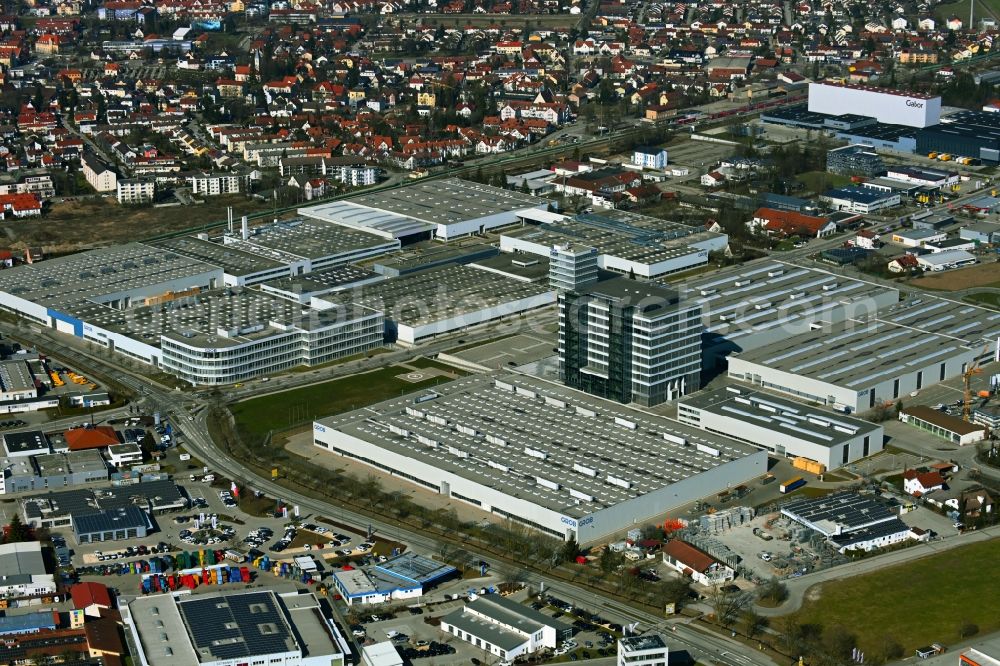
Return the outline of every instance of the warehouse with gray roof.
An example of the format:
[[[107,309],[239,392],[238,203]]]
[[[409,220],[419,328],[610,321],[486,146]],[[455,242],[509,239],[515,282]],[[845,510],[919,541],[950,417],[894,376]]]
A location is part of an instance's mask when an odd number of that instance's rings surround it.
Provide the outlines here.
[[[705,330],[703,347],[706,357],[706,366],[711,367],[713,360],[731,353],[751,350],[787,339],[791,335],[809,332],[819,321],[827,324],[869,315],[880,309],[891,307],[899,302],[899,290],[864,281],[848,278],[821,270],[767,260],[691,280],[680,286],[683,296],[700,304]]]
[[[495,376],[471,376],[417,395],[406,396],[361,410],[319,420],[314,423],[314,445],[332,453],[351,458],[445,496],[457,499],[500,517],[509,518],[561,538],[589,544],[685,504],[741,484],[766,473],[767,453],[756,447],[617,404],[532,377],[506,374]]]
[[[811,407],[764,392],[737,386],[702,391],[678,402],[678,420],[683,423],[759,446],[776,455],[789,458],[804,457],[823,464],[828,469],[834,469],[883,450],[884,430],[881,425]]]
[[[585,214],[507,231],[502,234],[500,247],[503,252],[527,253],[547,257],[554,246],[568,244],[589,246],[598,249],[598,266],[606,270],[649,279],[697,267],[707,263],[711,251],[724,251],[728,246],[728,235],[708,231],[703,228],[624,211],[603,211],[599,214]]]
[[[892,403],[922,388],[961,375],[978,353],[960,339],[879,320],[851,320],[798,335],[753,350],[731,355],[728,360],[728,376],[733,379],[847,412],[864,412],[888,402]]]

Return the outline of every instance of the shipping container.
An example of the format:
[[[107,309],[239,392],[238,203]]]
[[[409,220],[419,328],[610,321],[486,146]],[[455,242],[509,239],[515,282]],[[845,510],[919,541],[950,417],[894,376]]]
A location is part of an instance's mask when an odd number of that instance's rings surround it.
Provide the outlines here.
[[[826,469],[823,464],[805,457],[800,457],[793,458],[793,467],[803,470],[810,473],[818,475],[824,473]]]
[[[791,492],[800,487],[804,486],[806,482],[802,477],[795,477],[782,483],[779,488],[780,493],[784,494]]]

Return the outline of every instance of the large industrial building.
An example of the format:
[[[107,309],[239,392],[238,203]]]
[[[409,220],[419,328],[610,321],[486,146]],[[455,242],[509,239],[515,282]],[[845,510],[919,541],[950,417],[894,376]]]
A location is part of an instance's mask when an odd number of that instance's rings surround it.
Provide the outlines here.
[[[881,285],[833,274],[825,271],[772,261],[763,261],[687,281],[681,289],[684,298],[700,306],[705,332],[703,343],[706,367],[711,368],[725,356],[734,352],[747,351],[782,341],[793,335],[809,332],[818,323],[829,324],[869,315],[899,303],[899,291]]]
[[[899,303],[895,290],[887,290],[893,303],[866,312],[859,309],[850,319],[826,318],[814,320],[805,332],[793,321],[776,324],[769,339],[757,336],[750,340],[756,344],[741,347],[741,351],[728,356],[728,374],[732,378],[808,401],[851,412],[863,412],[883,404],[896,401],[924,388],[961,374],[973,360],[987,362],[993,359],[1000,332],[1000,312],[926,294],[919,294]]]
[[[455,264],[402,275],[397,278],[377,282],[346,292],[328,294],[323,300],[344,309],[353,305],[375,312],[385,313],[386,340],[412,345],[434,337],[520,315],[556,303],[555,291],[547,284],[547,271],[543,268],[507,266],[506,271],[477,263],[468,265]],[[531,273],[522,279],[517,273]]]
[[[872,117],[880,122],[897,124],[924,129],[939,122],[941,110],[941,96],[931,96],[918,93],[909,93],[890,89],[825,81],[809,83],[808,111],[837,116],[847,112],[851,114]]]
[[[411,239],[431,237],[445,241],[490,231],[499,228],[521,223],[524,216],[534,211],[546,211],[551,201],[512,191],[453,178],[420,183],[373,194],[364,194],[347,200],[299,209],[300,215],[374,233],[386,238]]]
[[[410,395],[350,413],[319,420],[314,425],[314,445],[336,454],[346,456],[440,494],[468,503],[490,513],[521,522],[555,536],[588,544],[700,498],[740,485],[766,472],[767,452],[722,436],[710,435],[671,420],[636,411],[529,376],[504,375],[467,377],[416,396]]]
[[[843,415],[824,411],[759,391],[735,386],[701,392],[678,403],[678,420],[683,423],[759,446],[778,456],[790,458],[803,457],[820,463],[827,469],[834,469],[882,451],[885,431],[881,425]]]
[[[622,403],[636,402],[646,407],[672,400],[697,390],[700,385],[702,354],[702,335],[701,310],[697,304],[682,302],[676,292],[660,285],[623,278],[617,278],[594,284],[582,292],[564,291],[559,294],[559,376],[567,386]]]
[[[595,247],[598,252],[598,266],[605,270],[646,279],[658,277],[707,264],[710,251],[723,252],[728,246],[728,236],[696,227],[624,211],[603,211],[599,214],[587,214],[571,217],[549,215],[552,219],[541,224],[506,231],[501,235],[500,247],[502,251],[533,254],[548,257],[553,247],[568,244]]]
[[[84,339],[131,358],[164,369],[194,384],[227,384],[304,364],[319,364],[383,345],[383,313],[358,306],[338,307],[328,303],[305,305],[241,287],[223,287],[223,268],[139,242],[20,266],[6,271],[0,291],[0,306],[45,326]]]
[[[138,597],[122,607],[123,621],[138,652],[137,661],[147,666],[234,666],[238,664],[261,664],[287,666],[343,666],[349,647],[314,595],[295,591],[279,594],[272,590],[242,590],[197,594],[162,594]]]
[[[804,400],[849,412],[864,412],[886,403],[892,403],[922,388],[960,375],[977,356],[976,351],[953,338],[882,321],[849,321],[786,338],[779,342],[729,357],[729,377]]]
[[[994,164],[1000,162],[1000,114],[995,113],[971,111],[960,111],[947,117],[939,124],[919,130],[916,134],[916,150],[927,155],[930,151],[979,159]]]

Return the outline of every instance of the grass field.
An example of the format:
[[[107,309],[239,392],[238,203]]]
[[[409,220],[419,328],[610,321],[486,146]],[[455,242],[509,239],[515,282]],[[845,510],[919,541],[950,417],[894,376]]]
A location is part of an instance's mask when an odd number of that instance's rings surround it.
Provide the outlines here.
[[[959,641],[960,624],[966,622],[977,624],[981,635],[1000,629],[1000,576],[995,575],[995,567],[1000,555],[1000,540],[973,544],[904,564],[882,569],[874,573],[822,584],[818,598],[807,601],[801,612],[801,622],[825,626],[842,625],[857,636],[859,647],[867,653],[876,654],[887,635],[899,642],[909,657],[917,647],[935,642],[949,644]],[[914,607],[914,597],[918,590],[933,590],[933,600]]]
[[[1000,263],[996,262],[982,263],[966,268],[927,274],[912,281],[913,285],[926,289],[949,291],[956,291],[979,287],[1000,287]]]
[[[313,385],[267,395],[239,402],[231,407],[240,433],[246,437],[258,439],[273,431],[280,431],[305,423],[312,419],[337,414],[366,406],[446,381],[444,377],[437,377],[418,382],[409,382],[396,377],[407,372],[403,368],[392,366],[374,371]]]
[[[970,294],[964,298],[965,301],[984,306],[996,309],[1000,309],[1000,294],[984,292]]]
[[[949,16],[957,16],[963,21],[963,25],[968,22],[970,5],[971,0],[960,0],[956,2],[941,3],[934,8],[935,17],[940,21],[946,21]],[[975,0],[976,4],[975,9],[975,22],[986,16],[991,16],[995,18],[1000,18],[1000,0]]]
[[[818,171],[802,173],[795,178],[802,182],[807,190],[817,193],[821,193],[827,190],[850,185],[851,181],[849,177],[831,173]]]

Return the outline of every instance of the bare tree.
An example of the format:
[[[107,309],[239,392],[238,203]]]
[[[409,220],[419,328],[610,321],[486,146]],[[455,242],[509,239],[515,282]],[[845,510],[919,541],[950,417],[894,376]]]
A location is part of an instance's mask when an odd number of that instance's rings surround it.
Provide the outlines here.
[[[711,604],[717,620],[723,627],[731,627],[739,618],[741,613],[752,604],[753,598],[751,593],[743,591],[724,591],[721,586],[715,585],[710,598]]]

